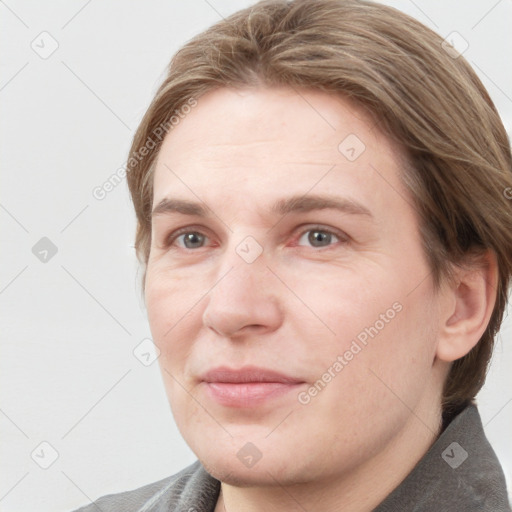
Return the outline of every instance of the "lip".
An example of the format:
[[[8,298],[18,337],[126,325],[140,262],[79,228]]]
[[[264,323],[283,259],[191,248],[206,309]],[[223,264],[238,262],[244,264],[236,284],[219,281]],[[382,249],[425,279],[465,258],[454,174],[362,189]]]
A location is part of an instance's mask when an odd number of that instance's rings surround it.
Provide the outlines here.
[[[296,384],[304,381],[300,380],[273,370],[254,366],[246,366],[239,369],[230,369],[229,367],[221,366],[210,370],[201,376],[201,380],[210,383],[273,383]]]
[[[269,369],[252,366],[246,366],[239,369],[231,369],[227,367],[220,367],[207,371],[201,378],[208,396],[220,404],[229,407],[254,407],[272,399],[282,396],[295,389],[305,381]]]

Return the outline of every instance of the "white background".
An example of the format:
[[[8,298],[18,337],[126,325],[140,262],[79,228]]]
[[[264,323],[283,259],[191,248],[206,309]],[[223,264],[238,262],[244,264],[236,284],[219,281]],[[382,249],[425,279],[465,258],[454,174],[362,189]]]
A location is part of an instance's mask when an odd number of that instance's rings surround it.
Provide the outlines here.
[[[68,511],[107,493],[131,489],[175,473],[196,459],[175,428],[156,363],[145,368],[131,351],[150,334],[141,297],[133,247],[134,217],[124,181],[99,202],[91,193],[125,163],[132,136],[162,78],[171,56],[185,41],[214,22],[252,2],[216,0],[166,1],[51,1],[0,1],[0,45],[2,52],[0,75],[2,180],[0,202],[2,261],[0,268],[0,306],[2,325],[0,420],[1,449],[0,511]],[[456,30],[470,45],[464,54],[485,83],[509,131],[512,125],[512,67],[511,0],[435,1],[387,1],[445,36]],[[512,425],[511,320],[507,317],[498,340],[491,374],[479,400],[485,430],[503,465],[511,487],[512,451],[509,434]],[[30,454],[45,440],[58,452],[58,460],[47,469],[40,468]],[[48,237],[59,251],[44,264],[31,251],[41,237]],[[46,30],[60,46],[45,60],[31,48],[31,43],[50,48],[51,40],[38,34]],[[39,449],[40,462],[48,461],[52,449]]]

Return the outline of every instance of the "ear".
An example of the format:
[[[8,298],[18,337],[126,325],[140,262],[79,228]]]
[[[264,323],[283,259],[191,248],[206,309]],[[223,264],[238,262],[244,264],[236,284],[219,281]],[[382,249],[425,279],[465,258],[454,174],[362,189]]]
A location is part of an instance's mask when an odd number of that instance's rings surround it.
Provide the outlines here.
[[[455,271],[455,283],[448,286],[445,293],[447,300],[442,302],[448,306],[441,313],[441,322],[436,355],[438,359],[448,362],[454,361],[464,356],[477,344],[488,325],[496,300],[498,275],[496,257],[493,251],[488,250],[480,257],[477,264],[472,264],[470,268],[457,267]]]

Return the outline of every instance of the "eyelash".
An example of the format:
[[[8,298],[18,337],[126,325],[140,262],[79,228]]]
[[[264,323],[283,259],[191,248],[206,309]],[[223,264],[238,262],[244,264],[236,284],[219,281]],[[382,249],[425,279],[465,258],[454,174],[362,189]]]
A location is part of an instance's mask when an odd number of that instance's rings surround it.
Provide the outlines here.
[[[340,241],[337,243],[345,244],[349,242],[349,237],[345,233],[332,230],[319,225],[308,226],[308,229],[301,230],[296,238],[298,242],[305,233],[312,231],[319,231],[330,235],[334,235]],[[202,235],[207,238],[209,236],[199,230],[195,230],[193,226],[185,227],[173,232],[165,238],[164,248],[170,248],[181,235],[189,233],[194,233]],[[312,246],[310,247],[318,250],[316,251],[327,250],[336,244],[334,243],[327,246],[317,248]],[[185,251],[193,251],[198,249],[191,249],[180,247],[178,248]],[[301,247],[297,243],[293,246]]]

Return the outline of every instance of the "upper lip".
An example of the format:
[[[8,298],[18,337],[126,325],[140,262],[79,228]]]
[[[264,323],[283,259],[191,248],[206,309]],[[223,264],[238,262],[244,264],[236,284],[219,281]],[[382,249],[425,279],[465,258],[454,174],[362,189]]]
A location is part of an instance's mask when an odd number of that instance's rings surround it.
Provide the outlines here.
[[[304,382],[300,380],[273,370],[254,366],[246,366],[239,369],[232,369],[225,366],[210,369],[200,377],[202,381],[209,382],[234,383],[269,382],[270,383],[286,383],[290,384]]]

